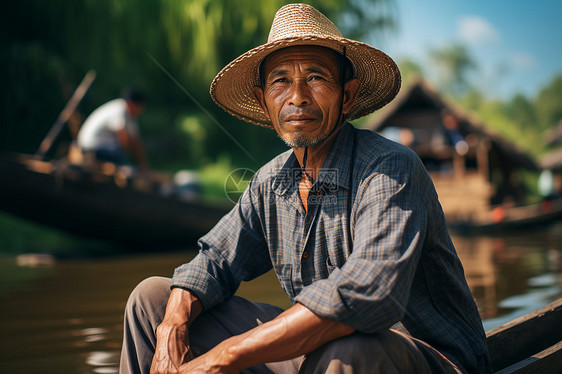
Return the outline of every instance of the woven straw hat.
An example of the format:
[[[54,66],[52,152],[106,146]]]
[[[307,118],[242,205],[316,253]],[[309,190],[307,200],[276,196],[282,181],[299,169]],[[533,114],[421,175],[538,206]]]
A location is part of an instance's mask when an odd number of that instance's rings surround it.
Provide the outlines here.
[[[259,85],[259,65],[268,55],[280,49],[293,46],[305,45],[324,46],[344,55],[351,61],[355,70],[355,76],[361,81],[361,87],[355,102],[348,115],[349,120],[356,119],[368,114],[390,102],[399,91],[401,82],[399,69],[391,58],[379,50],[364,43],[344,38],[334,24],[321,13],[308,4],[290,4],[279,9],[274,18],[267,43],[259,46],[241,55],[222,69],[212,82],[210,92],[212,99],[225,111],[245,121],[266,127],[272,128],[271,123],[255,99],[252,91],[253,87]]]

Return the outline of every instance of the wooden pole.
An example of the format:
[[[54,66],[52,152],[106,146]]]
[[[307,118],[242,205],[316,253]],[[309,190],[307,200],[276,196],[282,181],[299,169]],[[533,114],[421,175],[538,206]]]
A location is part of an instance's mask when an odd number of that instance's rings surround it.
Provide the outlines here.
[[[71,116],[94,80],[96,76],[96,72],[93,70],[88,71],[88,72],[74,92],[72,96],[44,139],[41,143],[35,155],[36,159],[42,160],[51,147],[54,141],[59,134],[65,124]]]

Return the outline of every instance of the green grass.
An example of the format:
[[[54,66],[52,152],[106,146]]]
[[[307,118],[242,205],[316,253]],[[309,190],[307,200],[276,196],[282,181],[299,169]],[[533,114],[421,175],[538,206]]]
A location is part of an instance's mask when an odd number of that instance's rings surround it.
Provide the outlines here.
[[[238,191],[241,193],[247,186],[249,181],[249,177],[253,175],[253,171],[245,168],[238,168],[232,165],[230,158],[227,156],[221,156],[216,163],[204,166],[199,172],[199,176],[203,185],[205,199],[210,200],[223,200],[228,198],[233,199],[235,195],[241,194],[233,194],[232,191]],[[229,193],[227,196],[227,190]],[[238,182],[238,184],[233,183]]]
[[[203,185],[204,193],[204,197],[209,200],[213,200],[226,199],[225,188],[225,181],[233,169],[230,158],[226,156],[221,156],[216,163],[206,165],[197,172]]]
[[[100,252],[106,250],[110,247],[109,243],[91,240],[72,235],[56,229],[29,221],[4,212],[0,212],[0,254],[5,255],[15,255],[23,253],[47,253],[61,255],[78,255],[87,252]]]

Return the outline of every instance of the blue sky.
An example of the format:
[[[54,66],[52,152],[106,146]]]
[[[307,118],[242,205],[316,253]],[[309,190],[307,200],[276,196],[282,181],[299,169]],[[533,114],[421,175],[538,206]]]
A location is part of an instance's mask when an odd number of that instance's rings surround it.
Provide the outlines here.
[[[465,44],[480,68],[477,73],[472,75],[472,82],[484,93],[490,97],[508,98],[517,92],[532,96],[558,73],[562,73],[562,1],[558,0],[396,0],[399,23],[398,31],[385,37],[378,45],[372,42],[396,60],[410,59],[420,64],[426,73],[431,74],[432,65],[427,53],[429,49],[442,47],[457,42]]]

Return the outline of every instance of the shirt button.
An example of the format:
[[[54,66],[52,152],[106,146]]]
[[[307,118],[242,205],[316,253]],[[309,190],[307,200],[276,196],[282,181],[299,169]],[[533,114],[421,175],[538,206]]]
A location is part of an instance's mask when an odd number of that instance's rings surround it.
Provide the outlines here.
[[[302,254],[303,259],[307,259],[309,256],[308,252],[304,251],[306,252],[303,252],[303,256]]]

